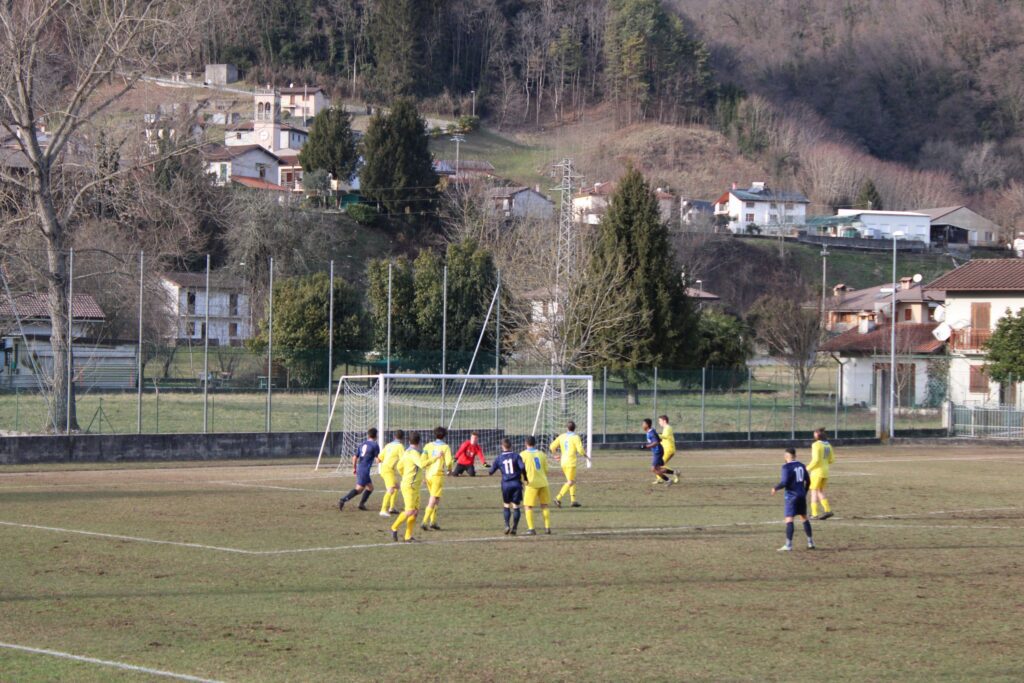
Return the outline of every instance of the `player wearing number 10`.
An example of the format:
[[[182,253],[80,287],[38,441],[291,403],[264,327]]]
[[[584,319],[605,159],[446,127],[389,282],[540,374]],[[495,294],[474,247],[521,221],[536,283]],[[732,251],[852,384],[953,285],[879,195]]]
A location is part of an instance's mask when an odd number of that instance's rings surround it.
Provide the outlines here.
[[[524,504],[528,528],[526,535],[536,535],[533,518],[533,507],[539,504],[542,510],[543,519],[546,533],[550,535],[550,512],[548,506],[550,499],[550,494],[547,476],[548,464],[546,453],[536,448],[536,439],[530,435],[526,440],[527,449],[520,454],[524,463],[527,481],[527,485],[524,494]]]
[[[809,477],[807,470],[803,464],[796,460],[795,448],[787,448],[784,455],[785,463],[782,467],[780,482],[771,489],[771,496],[779,490],[785,490],[784,503],[784,513],[786,525],[786,543],[778,551],[792,551],[792,542],[794,531],[793,517],[800,517],[803,523],[803,527],[807,540],[807,549],[814,549],[811,525],[807,517],[807,505],[806,500]]]
[[[502,452],[495,460],[489,469],[489,475],[493,475],[496,471],[501,471],[502,479],[501,487],[502,493],[504,524],[504,534],[509,535],[516,535],[520,516],[519,506],[523,501],[523,489],[522,484],[525,474],[525,465],[521,455],[512,451],[512,444],[508,438],[502,440]]]
[[[550,449],[553,454],[561,450],[560,459],[561,467],[566,480],[555,500],[556,506],[561,507],[561,500],[567,492],[570,496],[572,507],[581,507],[576,498],[576,473],[579,456],[587,456],[581,440],[575,432],[576,426],[573,421],[568,421],[566,433],[556,438],[550,445]]]

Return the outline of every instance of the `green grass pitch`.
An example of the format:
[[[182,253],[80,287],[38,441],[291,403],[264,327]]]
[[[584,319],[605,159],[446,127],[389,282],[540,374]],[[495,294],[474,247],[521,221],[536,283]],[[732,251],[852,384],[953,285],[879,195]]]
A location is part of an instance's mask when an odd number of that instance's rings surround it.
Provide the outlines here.
[[[681,452],[674,460],[684,479],[677,487],[654,486],[642,452],[597,452],[594,467],[580,474],[580,509],[554,509],[552,537],[503,537],[498,480],[485,477],[449,479],[439,517],[443,532],[417,532],[423,544],[392,544],[376,491],[369,512],[336,509],[337,497],[353,485],[351,472],[313,472],[311,460],[253,464],[4,467],[0,476],[0,681],[133,681],[162,679],[117,663],[217,681],[388,681],[855,680],[1021,680],[1024,665],[1024,449],[976,447],[839,448],[829,488],[837,517],[814,525],[818,551],[805,550],[799,524],[792,554],[775,552],[784,540],[781,498],[768,496],[782,461],[777,451]],[[10,648],[26,647],[106,661],[99,664]]]

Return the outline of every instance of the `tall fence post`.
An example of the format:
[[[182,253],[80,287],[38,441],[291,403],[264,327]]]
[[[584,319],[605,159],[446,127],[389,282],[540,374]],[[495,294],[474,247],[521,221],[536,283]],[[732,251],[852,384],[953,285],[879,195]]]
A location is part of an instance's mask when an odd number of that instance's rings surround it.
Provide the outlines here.
[[[495,375],[500,375],[501,317],[501,272],[499,268],[497,271],[497,288],[498,292],[495,304],[495,332],[496,336],[495,345]],[[494,385],[494,408],[495,430],[499,430],[499,411],[498,407],[499,399],[499,382],[495,378]]]
[[[268,311],[268,341],[267,364],[267,391],[265,417],[265,431],[270,434],[272,427],[272,382],[273,378],[272,371],[273,327],[273,288],[274,270],[273,257],[269,258],[269,288]]]
[[[605,365],[603,368],[602,399],[603,422],[602,435],[602,443],[607,443],[607,396],[608,374],[608,369]]]
[[[143,375],[143,323],[144,301],[144,251],[140,249],[139,258],[139,291],[138,324],[137,363],[137,399],[136,404],[137,430],[137,434],[142,434],[142,419]]]
[[[329,303],[328,340],[328,367],[327,371],[328,377],[327,390],[328,396],[330,396],[333,382],[333,343],[334,321],[334,302],[333,298],[334,288],[334,260],[331,260],[329,266],[329,284],[328,299]],[[380,438],[383,440],[384,436],[380,434]],[[317,404],[319,407],[319,400]]]
[[[209,365],[208,366],[209,354],[209,344],[210,330],[209,326],[210,312],[210,255],[206,254],[205,289],[204,326],[203,332],[204,342],[203,385],[203,434],[207,433],[209,428],[208,403]]]
[[[392,311],[393,307],[392,296],[392,268],[393,264],[389,262],[388,267],[388,285],[387,294],[388,298],[387,309],[387,326],[386,349],[386,373],[391,374],[391,348],[392,326]]]
[[[747,440],[752,441],[752,370],[748,365],[747,370],[747,407],[748,411],[747,430]]]
[[[837,374],[836,389],[835,404],[834,427],[834,437],[838,439],[839,438],[840,424],[840,407],[843,388],[843,367],[841,363],[837,363]]]
[[[791,439],[795,439],[796,425],[796,403],[797,399],[796,378],[796,373],[794,369],[791,374]]]
[[[656,424],[657,420],[658,410],[658,368],[656,365],[653,369],[653,401],[652,399],[653,414],[652,418]]]
[[[442,279],[442,344],[441,367],[440,371],[443,376],[447,371],[447,306],[448,284],[448,266],[444,264]],[[440,423],[444,423],[446,411],[446,379],[442,376],[441,383],[441,418]]]
[[[702,380],[701,391],[700,414],[700,439],[703,443],[705,439],[705,407],[706,385],[706,367],[702,367]]]
[[[66,408],[66,433],[70,435],[71,429],[72,401],[73,369],[73,327],[74,265],[74,250],[69,248],[68,307],[68,318],[67,367]]]

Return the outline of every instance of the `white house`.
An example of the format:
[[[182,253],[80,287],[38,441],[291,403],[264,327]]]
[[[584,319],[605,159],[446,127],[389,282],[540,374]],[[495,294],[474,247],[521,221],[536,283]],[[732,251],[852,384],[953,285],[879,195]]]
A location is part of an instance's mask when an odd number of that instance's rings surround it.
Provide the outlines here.
[[[700,227],[712,225],[715,208],[713,202],[701,200],[691,199],[681,196],[679,204],[681,222],[684,226],[691,227]]]
[[[840,399],[844,405],[874,405],[876,401],[876,383],[881,370],[891,368],[892,329],[890,321],[877,326],[872,316],[864,311],[857,326],[827,340],[820,348],[820,352],[829,354],[841,364]],[[928,397],[928,382],[932,372],[938,371],[934,364],[943,356],[945,344],[932,334],[939,323],[909,323],[896,324],[896,362],[897,406],[902,408],[919,407],[935,397]]]
[[[48,308],[48,297],[44,294],[29,293],[14,296],[14,305],[5,297],[0,298],[0,344],[3,350],[3,363],[0,367],[0,388],[37,388],[41,380],[52,375],[54,366],[51,342],[52,325]],[[106,319],[102,310],[91,296],[84,294],[75,294],[72,306],[72,320],[74,380],[79,387],[87,389],[98,388],[121,389],[135,387],[137,372],[137,351],[135,343],[97,340],[99,329]]]
[[[281,158],[258,145],[232,146],[211,145],[203,149],[203,156],[208,172],[213,176],[215,184],[222,185],[234,184],[256,189],[285,192],[286,188],[280,185],[281,165]]]
[[[257,88],[254,95],[254,119],[229,126],[225,134],[225,145],[230,148],[259,146],[276,157],[279,168],[278,178],[272,182],[289,191],[301,192],[303,171],[298,159],[299,152],[308,140],[309,134],[305,128],[282,122],[281,117],[282,109],[287,106],[282,104],[283,92],[270,88]],[[285,101],[305,101],[299,93],[283,97]],[[312,87],[306,96],[309,102],[316,102]],[[322,99],[322,93],[319,88],[315,89]]]
[[[950,353],[949,383],[949,399],[956,404],[976,405],[993,404],[1020,406],[1024,403],[1019,381],[1001,385],[989,379],[984,370],[986,364],[983,346],[991,336],[992,331],[1008,310],[1016,313],[1024,307],[1024,261],[1016,259],[979,259],[970,261],[929,284],[928,288],[945,292],[945,327],[941,336],[948,336]]]
[[[771,189],[763,182],[754,182],[749,189],[741,190],[734,187],[720,196],[715,202],[714,215],[726,217],[728,230],[736,235],[754,230],[751,226],[756,226],[756,230],[763,234],[776,234],[788,232],[795,226],[804,225],[806,218],[806,210],[810,200],[800,192],[782,191]]]
[[[211,273],[210,282],[209,317],[209,336],[211,345],[236,346],[252,336],[252,319],[249,296],[241,279],[222,273]],[[169,272],[161,277],[161,286],[166,295],[170,318],[167,331],[168,338],[182,342],[201,342],[207,335],[206,322],[206,290],[205,273]]]
[[[1000,246],[1001,229],[999,225],[963,205],[922,209],[918,212],[929,216],[931,227],[931,243],[943,246],[961,244],[966,245],[995,247]]]
[[[597,225],[607,210],[611,195],[615,189],[615,184],[610,182],[596,183],[591,187],[583,188],[573,199],[573,214],[576,222],[592,225]]]
[[[551,218],[555,212],[554,203],[535,189],[522,186],[500,187],[491,188],[487,191],[488,209],[498,215],[507,218],[529,218],[544,219]]]
[[[292,83],[287,87],[280,89],[281,101],[281,110],[288,113],[290,117],[298,119],[303,123],[307,123],[322,111],[330,107],[330,101],[323,89],[319,86],[312,86],[308,85],[296,86]]]

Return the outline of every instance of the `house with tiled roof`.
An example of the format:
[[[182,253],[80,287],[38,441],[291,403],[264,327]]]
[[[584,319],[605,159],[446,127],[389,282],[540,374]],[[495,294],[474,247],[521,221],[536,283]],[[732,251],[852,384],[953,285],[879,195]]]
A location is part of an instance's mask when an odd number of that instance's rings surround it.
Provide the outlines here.
[[[499,216],[508,219],[547,219],[553,217],[555,209],[554,203],[536,189],[523,186],[499,186],[491,188],[486,191],[488,210]]]
[[[926,288],[945,292],[944,321],[938,335],[948,339],[950,356],[949,381],[949,400],[958,405],[981,405],[996,404],[1018,406],[1023,405],[1019,382],[999,384],[990,380],[985,373],[985,345],[1000,320],[1008,311],[1016,313],[1024,308],[1024,260],[1009,259],[978,259],[970,261],[930,283]]]
[[[0,297],[0,346],[3,350],[3,362],[0,368],[0,389],[25,388],[38,389],[40,381],[47,382],[53,371],[52,326],[48,294],[31,292]],[[81,388],[100,388],[123,389],[135,386],[137,371],[136,347],[132,342],[104,339],[101,331],[107,317],[93,297],[87,294],[74,294],[71,307],[72,352],[75,383]]]
[[[714,215],[725,223],[729,231],[735,234],[753,233],[758,234],[786,234],[805,223],[807,210],[810,201],[806,196],[799,192],[769,188],[765,182],[753,182],[749,189],[738,189],[735,182],[732,189],[725,192],[715,201]]]
[[[892,324],[896,327],[897,379],[898,406],[904,408],[935,402],[938,398],[928,395],[929,380],[938,370],[933,358],[945,355],[945,342],[932,335],[940,323],[935,316],[941,317],[943,292],[923,287],[911,277],[902,277],[898,283],[890,283],[854,290],[840,284],[833,289],[833,296],[825,301],[825,329],[833,335],[825,341],[820,351],[829,354],[840,366],[840,399],[846,405],[875,405],[879,370],[889,370],[891,363]],[[895,315],[892,307],[895,297]]]
[[[202,148],[201,153],[208,172],[216,184],[225,186],[234,184],[242,186],[279,192],[285,192],[286,188],[280,185],[281,158],[259,145],[230,146],[218,145],[210,145]]]
[[[281,109],[291,117],[301,122],[308,122],[321,112],[331,106],[330,100],[323,88],[315,85],[296,85],[292,82],[288,87],[280,88],[281,100]]]
[[[573,216],[577,222],[592,225],[598,225],[607,210],[610,199],[616,187],[614,182],[597,182],[591,186],[584,188],[573,197]]]

